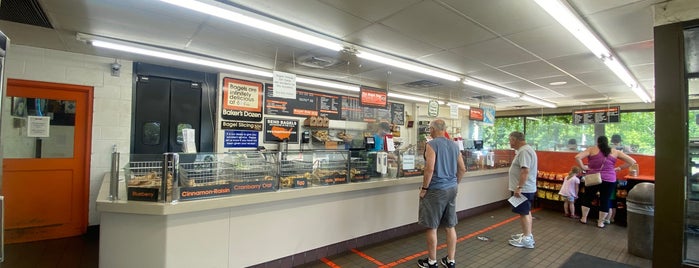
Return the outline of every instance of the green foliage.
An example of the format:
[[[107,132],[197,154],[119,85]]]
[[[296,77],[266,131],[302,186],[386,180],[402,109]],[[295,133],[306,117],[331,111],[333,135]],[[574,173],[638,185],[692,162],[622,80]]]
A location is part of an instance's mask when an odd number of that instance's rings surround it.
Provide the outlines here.
[[[496,119],[494,126],[483,126],[483,137],[487,147],[498,149],[509,149],[508,135],[513,131],[524,131],[528,143],[538,150],[547,150],[556,151],[567,150],[568,139],[575,139],[579,150],[595,145],[596,141],[594,130],[594,125],[589,124],[577,125],[572,125],[572,114],[564,115],[549,115],[533,117],[505,117]],[[610,137],[614,134],[621,134],[624,145],[630,145],[637,153],[646,154],[655,154],[655,119],[654,112],[627,112],[620,114],[620,123],[604,124],[606,136]],[[690,123],[690,137],[699,137],[699,125]],[[690,111],[690,118],[694,119],[698,111]]]

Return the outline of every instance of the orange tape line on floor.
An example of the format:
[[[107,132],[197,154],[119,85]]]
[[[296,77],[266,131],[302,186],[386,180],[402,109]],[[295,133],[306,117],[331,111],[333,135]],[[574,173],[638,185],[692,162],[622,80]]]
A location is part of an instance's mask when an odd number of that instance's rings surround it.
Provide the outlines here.
[[[365,259],[370,261],[376,264],[381,267],[381,266],[385,265],[379,261],[356,249],[351,249],[351,251]]]
[[[377,260],[358,250],[352,249],[351,251],[368,260],[376,264],[381,268],[392,267],[415,259],[428,254],[427,250],[419,252],[409,256],[407,256],[387,264],[383,264]],[[516,220],[520,218],[520,216],[514,216],[507,219],[461,237],[457,239],[457,243],[462,242],[473,237],[486,232],[494,229],[511,222]],[[324,258],[320,259],[331,267],[334,267],[341,268],[328,260],[329,259]],[[447,247],[446,243],[437,246],[437,250]],[[536,208],[531,210],[532,213],[537,212],[543,208]]]
[[[339,266],[328,259],[324,257],[324,258],[319,259],[324,263],[330,267],[336,268],[340,268],[340,266]]]

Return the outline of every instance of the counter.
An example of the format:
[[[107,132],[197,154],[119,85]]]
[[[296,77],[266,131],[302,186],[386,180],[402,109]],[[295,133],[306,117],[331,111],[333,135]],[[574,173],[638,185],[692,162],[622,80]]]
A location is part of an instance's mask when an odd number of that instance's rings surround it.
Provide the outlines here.
[[[415,223],[417,219],[418,195],[422,180],[421,176],[300,189],[292,189],[275,192],[250,194],[174,203],[156,203],[120,200],[112,201],[108,200],[109,178],[106,174],[95,205],[101,216],[99,267],[243,267],[258,264],[366,235]],[[505,200],[510,196],[507,187],[507,168],[468,172],[460,184],[457,205],[457,212]],[[120,197],[125,198],[124,183],[120,187]]]

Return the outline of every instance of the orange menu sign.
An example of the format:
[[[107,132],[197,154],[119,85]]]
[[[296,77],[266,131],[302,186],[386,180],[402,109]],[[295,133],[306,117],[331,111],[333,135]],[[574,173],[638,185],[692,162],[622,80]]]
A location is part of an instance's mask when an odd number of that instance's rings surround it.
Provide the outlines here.
[[[386,109],[388,103],[387,100],[387,92],[388,91],[374,88],[362,87],[360,89],[360,104],[365,107],[374,107]]]

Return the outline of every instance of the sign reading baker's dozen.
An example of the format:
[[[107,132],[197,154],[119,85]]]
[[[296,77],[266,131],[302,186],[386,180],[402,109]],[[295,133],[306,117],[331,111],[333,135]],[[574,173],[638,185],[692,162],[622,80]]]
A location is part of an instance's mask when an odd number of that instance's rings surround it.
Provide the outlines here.
[[[226,120],[230,120],[256,122],[262,121],[263,87],[262,83],[235,79],[227,77],[223,79],[223,89],[222,118]]]

